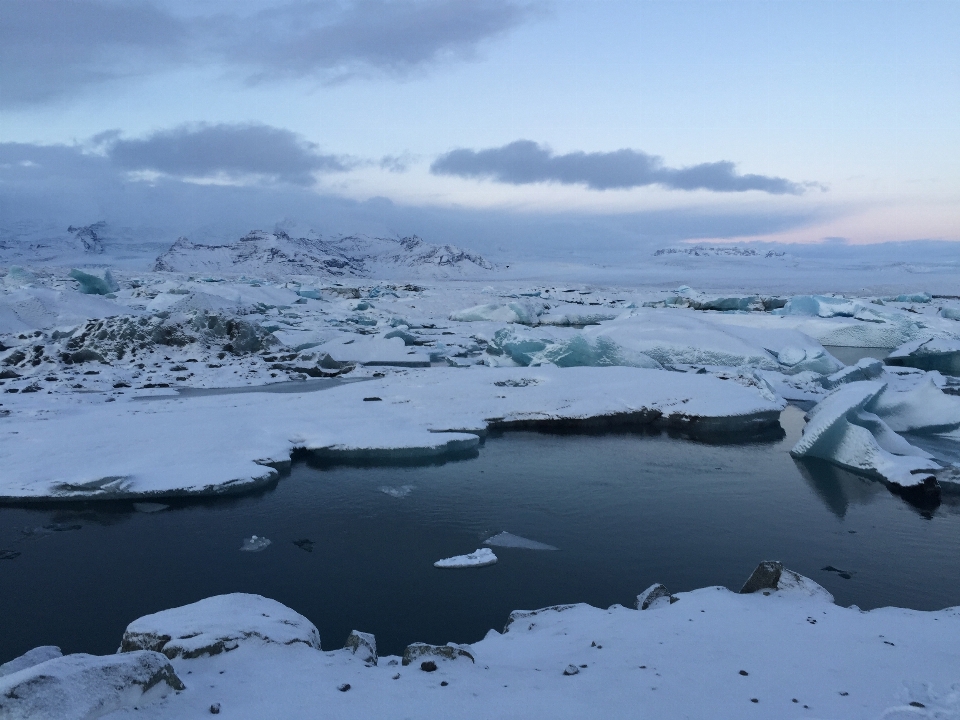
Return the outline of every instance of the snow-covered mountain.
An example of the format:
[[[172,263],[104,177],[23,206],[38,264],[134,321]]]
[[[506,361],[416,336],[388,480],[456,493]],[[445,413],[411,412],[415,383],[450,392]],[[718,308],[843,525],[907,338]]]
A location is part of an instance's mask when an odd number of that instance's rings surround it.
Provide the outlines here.
[[[170,272],[261,276],[284,275],[318,275],[360,277],[388,276],[400,270],[405,274],[428,275],[435,277],[470,276],[492,270],[494,266],[481,256],[454,246],[428,244],[416,236],[395,239],[354,235],[328,239],[320,237],[293,237],[279,229],[273,232],[253,231],[232,244],[218,245],[196,244],[182,237],[155,261],[154,270]]]

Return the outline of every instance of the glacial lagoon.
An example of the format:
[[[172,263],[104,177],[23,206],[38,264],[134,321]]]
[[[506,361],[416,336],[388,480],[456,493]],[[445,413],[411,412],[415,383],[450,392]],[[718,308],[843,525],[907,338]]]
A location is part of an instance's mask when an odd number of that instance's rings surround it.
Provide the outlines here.
[[[928,610],[960,604],[960,498],[944,493],[941,502],[914,507],[878,483],[821,463],[797,463],[787,455],[803,427],[803,411],[791,405],[782,413],[783,438],[739,444],[706,444],[660,434],[610,433],[592,435],[513,432],[490,436],[476,455],[428,465],[319,465],[301,460],[272,488],[242,497],[164,502],[169,508],[136,507],[126,502],[0,507],[0,570],[1,662],[40,644],[57,644],[66,652],[112,653],[127,622],[145,614],[226,592],[251,592],[274,598],[305,615],[318,626],[325,648],[338,648],[352,629],[375,633],[382,654],[399,653],[408,642],[477,641],[491,628],[501,629],[510,610],[576,602],[633,605],[636,594],[657,581],[676,592],[716,584],[738,589],[760,559],[776,559],[825,586],[841,604],[869,608],[892,605]],[[476,569],[436,569],[433,562],[481,548],[485,539],[504,531],[559,548],[556,552],[494,547],[499,563]],[[255,535],[272,541],[259,552],[240,552],[243,541]]]

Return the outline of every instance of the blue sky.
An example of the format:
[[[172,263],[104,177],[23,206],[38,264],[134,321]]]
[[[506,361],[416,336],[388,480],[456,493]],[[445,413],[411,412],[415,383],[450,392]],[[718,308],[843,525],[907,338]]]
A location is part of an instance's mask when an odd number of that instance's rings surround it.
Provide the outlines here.
[[[853,243],[960,237],[960,1],[763,1],[382,0],[297,2],[112,2],[105,0],[5,0],[0,19],[0,211],[9,219],[32,214],[76,223],[109,217],[128,224],[159,223],[162,209],[181,208],[183,233],[195,226],[269,225],[287,217],[327,230],[434,234],[431,240],[483,244],[486,232],[535,252],[551,245],[605,247],[693,240],[816,242],[839,237]]]

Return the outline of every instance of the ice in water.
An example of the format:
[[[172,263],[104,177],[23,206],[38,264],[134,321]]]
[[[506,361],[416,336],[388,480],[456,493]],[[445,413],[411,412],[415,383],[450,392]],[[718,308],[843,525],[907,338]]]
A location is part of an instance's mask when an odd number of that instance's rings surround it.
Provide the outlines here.
[[[458,568],[481,567],[493,564],[497,562],[497,558],[493,551],[488,548],[482,548],[468,554],[444,559],[435,562],[434,566],[438,568]]]
[[[483,544],[498,547],[517,548],[522,549],[548,551],[554,551],[559,549],[554,546],[525,538],[504,531],[485,540]]]
[[[411,493],[415,486],[411,485],[402,485],[400,486],[380,486],[379,491],[394,498],[401,498],[405,497]]]
[[[264,537],[258,537],[257,535],[253,535],[249,538],[244,539],[243,544],[240,549],[241,551],[252,552],[258,552],[263,550],[272,543],[270,540]]]

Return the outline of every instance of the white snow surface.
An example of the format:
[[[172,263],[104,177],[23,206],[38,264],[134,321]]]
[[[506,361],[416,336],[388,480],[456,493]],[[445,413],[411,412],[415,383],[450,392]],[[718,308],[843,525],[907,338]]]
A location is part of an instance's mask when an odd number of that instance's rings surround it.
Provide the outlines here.
[[[103,656],[75,654],[54,658],[0,678],[0,716],[5,720],[86,720],[108,716],[115,712],[130,709],[136,712],[184,687],[166,657],[150,650],[123,654]]]
[[[434,563],[434,567],[448,569],[482,567],[491,565],[497,563],[497,558],[493,551],[488,548],[481,548],[467,554],[443,559],[439,560]]]
[[[428,456],[476,448],[488,424],[539,421],[575,421],[640,413],[661,424],[683,428],[701,426],[744,433],[775,423],[784,401],[764,398],[758,390],[710,376],[630,368],[544,368],[400,370],[389,377],[342,385],[319,393],[252,393],[136,402],[123,395],[115,402],[68,400],[40,394],[18,396],[0,434],[0,461],[5,469],[0,480],[0,497],[76,499],[229,493],[272,481],[297,447],[336,457]]]
[[[277,643],[251,638],[232,651],[189,659],[178,656],[170,661],[188,688],[137,710],[127,707],[105,717],[161,720],[208,715],[210,706],[218,703],[225,717],[255,720],[271,716],[294,720],[323,717],[402,717],[517,718],[556,720],[595,718],[839,718],[861,720],[960,717],[960,655],[955,640],[960,633],[960,608],[923,612],[889,607],[868,611],[836,606],[828,592],[802,576],[797,582],[781,582],[779,590],[742,595],[717,586],[675,594],[675,603],[657,603],[644,612],[619,606],[603,609],[581,604],[514,612],[503,634],[493,630],[469,648],[475,663],[432,658],[439,668],[431,674],[382,656],[376,665],[348,649],[322,651],[307,642]],[[179,609],[181,621],[161,623],[164,613],[148,617],[151,633],[204,632],[223,621],[210,609],[225,609],[219,598]],[[576,665],[578,674],[565,677],[563,670]]]

